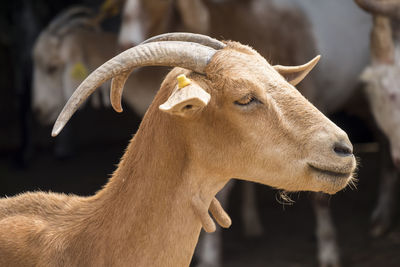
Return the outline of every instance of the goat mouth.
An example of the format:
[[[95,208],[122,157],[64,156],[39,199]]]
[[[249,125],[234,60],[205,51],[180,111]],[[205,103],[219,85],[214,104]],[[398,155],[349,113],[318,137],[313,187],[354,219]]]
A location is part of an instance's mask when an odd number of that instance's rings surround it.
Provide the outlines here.
[[[310,169],[314,172],[321,174],[325,177],[329,177],[334,178],[343,179],[347,178],[351,176],[351,172],[345,171],[331,170],[328,168],[323,168],[317,167],[313,165],[309,164]]]

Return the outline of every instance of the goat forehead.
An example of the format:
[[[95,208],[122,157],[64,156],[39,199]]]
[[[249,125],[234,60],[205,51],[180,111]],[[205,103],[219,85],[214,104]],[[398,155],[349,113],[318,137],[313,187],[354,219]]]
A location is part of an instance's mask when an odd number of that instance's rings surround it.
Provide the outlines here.
[[[249,91],[261,93],[279,91],[281,90],[286,91],[291,94],[291,91],[295,90],[279,73],[275,71],[273,67],[269,64],[267,60],[250,47],[233,42],[228,42],[226,48],[217,52],[208,66],[207,65],[206,73],[217,86],[215,87],[222,89],[223,87],[225,92],[233,93],[238,96]]]
[[[216,54],[213,59],[208,68],[208,72],[212,74],[217,74],[222,77],[229,78],[229,77],[234,78],[236,77],[253,79],[257,77],[269,76],[267,74],[273,70],[266,60],[257,54],[253,55],[243,53],[233,50],[228,50],[226,51],[222,51]]]
[[[269,65],[265,59],[261,56],[258,54],[249,54],[237,51],[234,50],[234,51],[226,53],[225,58],[226,56],[225,61],[228,67],[235,69],[251,70],[255,71],[264,69]]]

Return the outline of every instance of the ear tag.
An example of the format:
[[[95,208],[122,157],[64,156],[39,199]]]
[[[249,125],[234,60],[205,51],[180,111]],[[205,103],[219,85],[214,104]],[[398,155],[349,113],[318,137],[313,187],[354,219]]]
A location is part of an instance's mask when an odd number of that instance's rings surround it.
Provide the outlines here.
[[[178,88],[181,89],[191,84],[191,80],[186,77],[185,74],[180,74],[182,75],[177,76],[178,84]]]
[[[79,62],[75,64],[71,70],[71,72],[70,74],[73,79],[78,80],[84,80],[88,75],[88,71],[84,64],[81,62]]]

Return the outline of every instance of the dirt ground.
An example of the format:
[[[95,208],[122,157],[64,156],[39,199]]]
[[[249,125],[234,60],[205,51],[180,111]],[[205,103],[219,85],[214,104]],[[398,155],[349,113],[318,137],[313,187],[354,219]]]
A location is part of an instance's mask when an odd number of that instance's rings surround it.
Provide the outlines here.
[[[51,147],[53,142],[49,140],[50,127],[35,126],[35,140],[36,146],[29,166],[21,169],[14,164],[13,157],[14,151],[6,146],[7,140],[2,137],[2,149],[0,155],[0,196],[11,195],[29,190],[38,190],[62,192],[89,195],[101,188],[113,170],[123,152],[129,138],[137,126],[137,120],[129,114],[120,115],[110,112],[87,111],[79,115],[80,119],[75,119],[75,130],[80,129],[74,157],[60,161],[54,157]],[[240,213],[241,197],[241,181],[235,187],[227,209],[233,220],[232,228],[223,231],[224,266],[235,267],[243,266],[256,267],[266,266],[283,267],[317,266],[316,255],[316,242],[314,234],[315,224],[308,192],[291,195],[296,202],[293,206],[284,206],[276,201],[277,191],[262,185],[257,185],[257,202],[262,218],[265,234],[257,239],[246,239],[243,235]],[[354,190],[348,189],[332,197],[330,203],[337,228],[339,242],[344,266],[357,266],[361,267],[376,266],[400,266],[400,224],[395,224],[392,232],[381,238],[374,239],[369,236],[369,219],[377,194],[379,167],[376,163],[378,157],[377,153],[357,154],[361,159],[358,188]]]

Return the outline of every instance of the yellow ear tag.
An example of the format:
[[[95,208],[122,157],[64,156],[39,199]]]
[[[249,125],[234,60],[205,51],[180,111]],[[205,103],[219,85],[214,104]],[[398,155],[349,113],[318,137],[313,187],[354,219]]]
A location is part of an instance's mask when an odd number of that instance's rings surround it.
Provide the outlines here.
[[[88,71],[86,67],[85,67],[83,63],[79,62],[73,66],[73,67],[70,74],[71,74],[71,77],[76,80],[81,80],[85,79],[88,75]]]
[[[187,85],[191,84],[191,80],[186,77],[185,74],[182,74],[177,77],[178,83],[178,88],[180,89],[187,86]]]

